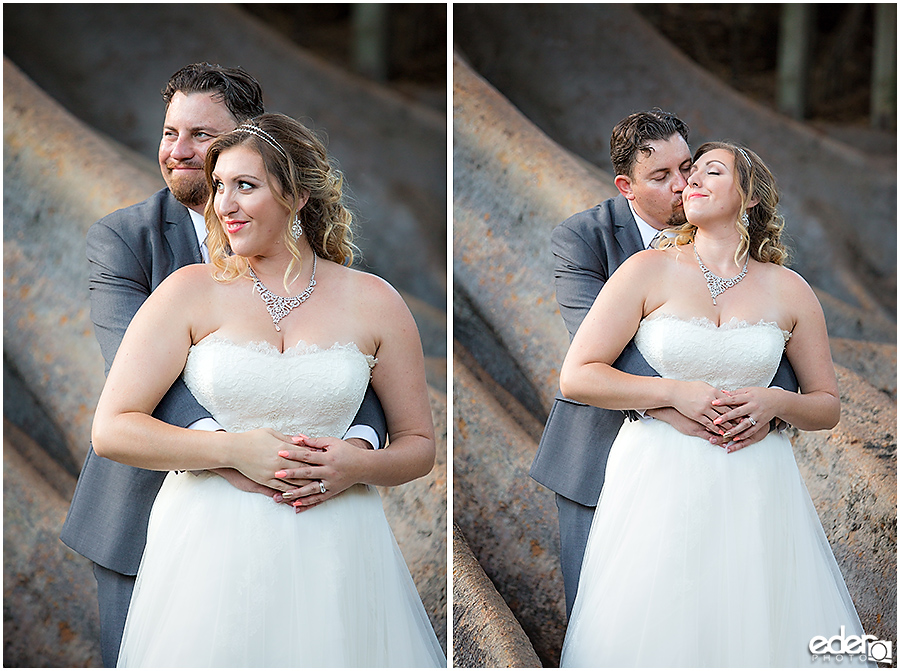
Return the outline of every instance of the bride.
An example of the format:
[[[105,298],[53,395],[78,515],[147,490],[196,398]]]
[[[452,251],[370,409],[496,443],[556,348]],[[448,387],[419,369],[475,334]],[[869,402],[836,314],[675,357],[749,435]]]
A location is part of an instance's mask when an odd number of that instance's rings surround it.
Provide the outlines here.
[[[750,427],[779,418],[805,431],[831,429],[839,421],[840,403],[822,309],[807,282],[782,265],[785,259],[774,177],[755,153],[728,143],[706,143],[698,149],[682,199],[687,222],[660,249],[642,252],[628,259],[605,285],[573,340],[561,371],[560,389],[568,398],[610,409],[673,407],[730,441],[726,449],[680,434],[665,423],[650,419],[625,424],[611,449],[604,487],[594,517],[561,658],[561,666],[680,667],[740,667],[806,666],[817,663],[808,646],[815,636],[863,636],[861,624],[795,462],[788,437],[774,431],[759,443],[740,450],[742,436]],[[631,338],[662,378],[631,376],[610,366]],[[768,387],[784,352],[797,374],[802,394]],[[865,649],[844,663],[865,663]]]
[[[212,265],[190,265],[171,275],[147,300],[126,332],[98,403],[92,433],[94,449],[100,455],[144,469],[198,472],[169,473],[154,504],[146,546],[129,611],[119,657],[119,666],[242,667],[446,667],[446,661],[384,515],[376,486],[395,486],[428,474],[435,459],[434,431],[417,328],[404,301],[384,280],[351,269],[350,215],[342,203],[340,173],[330,166],[324,147],[311,131],[285,115],[265,114],[216,139],[207,152],[205,171],[213,195],[205,210]],[[150,413],[179,374],[195,396],[228,431],[213,433],[186,430],[158,422]],[[340,440],[356,413],[370,379],[384,409],[392,443],[385,450],[361,450]],[[300,496],[344,490],[320,504],[292,509],[269,498],[237,490],[205,470],[234,467],[253,480],[283,492],[300,487]],[[337,461],[353,486],[321,476]]]

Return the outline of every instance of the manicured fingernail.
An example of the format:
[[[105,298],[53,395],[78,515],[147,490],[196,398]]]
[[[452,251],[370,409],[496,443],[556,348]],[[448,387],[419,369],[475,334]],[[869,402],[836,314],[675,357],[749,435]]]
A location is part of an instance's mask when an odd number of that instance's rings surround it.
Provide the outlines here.
[[[278,456],[284,457],[288,457],[289,453],[288,451],[279,451],[278,454]]]
[[[279,478],[283,478],[287,476],[287,472],[283,470],[279,471],[274,474],[274,477]]]
[[[283,502],[284,498],[281,494],[275,494],[274,497],[275,502],[279,503]]]

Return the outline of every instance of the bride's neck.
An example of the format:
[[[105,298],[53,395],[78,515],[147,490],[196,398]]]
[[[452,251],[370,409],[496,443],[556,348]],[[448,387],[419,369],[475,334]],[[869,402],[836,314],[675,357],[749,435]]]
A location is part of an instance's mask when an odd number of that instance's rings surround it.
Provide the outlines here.
[[[284,277],[293,258],[289,251],[274,256],[254,256],[246,259],[256,275],[262,282],[268,286],[283,288]],[[315,255],[309,245],[302,245],[301,250],[301,258],[300,267],[295,267],[292,271],[292,276],[297,275],[289,288],[293,292],[306,286],[311,277]],[[295,274],[299,270],[299,275]]]
[[[724,273],[740,267],[744,261],[742,257],[739,264],[735,259],[735,254],[741,241],[740,233],[734,230],[727,233],[713,234],[701,230],[697,230],[694,237],[694,243],[697,253],[702,259],[705,265],[714,272],[718,269]]]

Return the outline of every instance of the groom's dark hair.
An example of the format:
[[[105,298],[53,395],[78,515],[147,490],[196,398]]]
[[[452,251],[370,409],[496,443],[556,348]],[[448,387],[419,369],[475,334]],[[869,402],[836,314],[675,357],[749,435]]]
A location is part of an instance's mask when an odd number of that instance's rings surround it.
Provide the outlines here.
[[[610,140],[610,157],[616,175],[632,177],[638,151],[649,156],[651,150],[648,144],[652,141],[667,140],[676,134],[680,134],[687,144],[689,133],[688,125],[671,113],[655,108],[648,111],[638,112],[630,115],[621,121],[614,127]]]
[[[184,67],[171,76],[166,86],[161,92],[167,108],[176,92],[180,92],[186,95],[194,93],[212,93],[216,102],[224,102],[237,124],[265,113],[261,87],[257,80],[240,67],[228,68],[207,63],[194,63]]]

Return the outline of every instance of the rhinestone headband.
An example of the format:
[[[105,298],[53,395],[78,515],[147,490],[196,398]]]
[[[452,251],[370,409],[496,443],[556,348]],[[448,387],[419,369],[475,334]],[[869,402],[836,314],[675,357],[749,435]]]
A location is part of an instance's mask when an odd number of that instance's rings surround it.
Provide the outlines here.
[[[288,155],[276,141],[266,132],[254,124],[247,122],[236,128],[236,131],[244,132],[252,134],[264,140],[279,152],[288,160]]]
[[[753,166],[752,162],[749,156],[745,151],[745,150],[740,147],[736,147],[736,148],[743,156],[746,160],[748,164],[748,165],[751,169]]]

